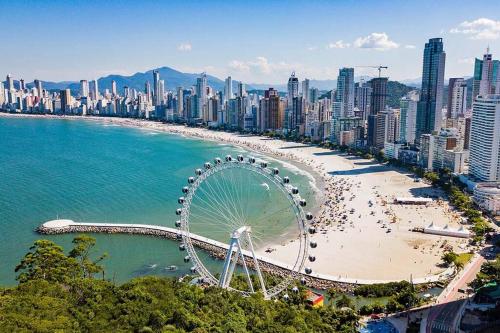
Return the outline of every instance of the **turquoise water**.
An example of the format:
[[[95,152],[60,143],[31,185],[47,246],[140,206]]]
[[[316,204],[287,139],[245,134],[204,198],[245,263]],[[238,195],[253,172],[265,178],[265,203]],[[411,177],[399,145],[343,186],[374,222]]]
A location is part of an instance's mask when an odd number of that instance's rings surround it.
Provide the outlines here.
[[[72,235],[40,236],[33,230],[42,223],[57,217],[78,221],[138,223],[172,226],[176,218],[174,211],[178,207],[177,200],[188,176],[194,175],[194,170],[215,157],[241,153],[241,148],[133,128],[106,125],[102,123],[82,120],[0,118],[0,285],[11,285],[15,283],[14,268],[34,241],[42,237],[52,239],[70,250]],[[95,253],[107,252],[109,256],[105,261],[106,277],[122,282],[134,277],[147,274],[176,275],[187,273],[191,265],[183,262],[183,253],[179,253],[176,242],[144,236],[95,235],[98,245]],[[279,205],[271,205],[270,195],[260,184],[261,179],[240,175],[236,172],[232,176],[236,184],[249,185],[245,202],[249,212],[247,220],[256,225],[256,242],[261,245],[272,239],[281,236],[293,227],[294,220],[285,213],[281,214]],[[306,176],[281,168],[283,174],[290,176],[308,202],[314,203],[313,189]],[[226,232],[221,233],[220,229],[197,227],[197,231],[211,237],[222,240],[226,239]],[[268,228],[258,220],[261,212],[265,212],[276,227]],[[199,254],[207,264],[215,270],[219,270],[220,262],[210,259],[204,254]],[[172,264],[178,266],[179,270],[173,273],[164,269]],[[282,167],[275,162],[274,166]]]

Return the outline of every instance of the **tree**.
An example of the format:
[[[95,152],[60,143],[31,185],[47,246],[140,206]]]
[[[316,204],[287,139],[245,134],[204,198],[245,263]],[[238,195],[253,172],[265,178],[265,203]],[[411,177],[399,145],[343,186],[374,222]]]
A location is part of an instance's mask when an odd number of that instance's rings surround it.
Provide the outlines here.
[[[343,294],[340,299],[337,300],[336,303],[337,308],[341,308],[345,307],[352,308],[354,307],[353,304],[352,300],[345,295]]]
[[[47,240],[37,240],[24,257],[19,265],[15,267],[15,272],[20,272],[16,279],[21,283],[24,283],[32,280],[41,279],[51,282],[67,282],[72,276],[79,275],[81,272],[79,266],[74,258],[68,258],[64,253],[62,248],[51,241]]]
[[[455,253],[450,251],[451,252],[447,252],[442,255],[442,258],[441,258],[446,265],[449,266],[453,263],[455,263],[458,257],[459,256]]]
[[[95,274],[103,271],[103,268],[99,264],[102,260],[106,258],[107,254],[103,254],[95,260],[91,260],[90,253],[92,249],[96,243],[95,239],[87,235],[79,235],[73,239],[74,248],[69,252],[69,257],[77,260],[83,272],[83,278],[90,278]]]

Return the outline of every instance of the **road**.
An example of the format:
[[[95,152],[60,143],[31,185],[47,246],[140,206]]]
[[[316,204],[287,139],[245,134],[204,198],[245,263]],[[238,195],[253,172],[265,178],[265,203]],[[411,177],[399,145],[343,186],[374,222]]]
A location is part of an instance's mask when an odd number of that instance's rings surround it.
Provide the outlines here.
[[[461,289],[464,290],[467,288],[467,284],[473,280],[479,271],[485,259],[481,254],[476,254],[468,264],[464,268],[450,283],[444,291],[438,297],[436,305],[433,306],[429,312],[427,319],[426,333],[454,332],[459,323],[459,317],[462,308],[467,300],[466,296],[457,290]]]

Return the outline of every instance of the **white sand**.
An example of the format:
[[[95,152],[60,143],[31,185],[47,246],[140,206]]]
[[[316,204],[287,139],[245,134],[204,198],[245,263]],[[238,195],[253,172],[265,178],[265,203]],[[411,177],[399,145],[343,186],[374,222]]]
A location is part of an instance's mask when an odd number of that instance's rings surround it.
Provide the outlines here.
[[[273,155],[279,158],[287,158],[307,165],[323,177],[325,202],[316,221],[320,226],[317,233],[311,237],[319,244],[317,248],[310,251],[315,253],[316,261],[308,264],[314,272],[357,279],[391,280],[396,279],[420,278],[442,272],[444,269],[437,266],[444,249],[444,242],[461,253],[467,241],[462,239],[423,234],[409,231],[412,227],[423,227],[433,222],[438,225],[458,226],[459,216],[451,210],[447,202],[438,201],[428,206],[405,206],[393,204],[395,196],[407,196],[443,195],[439,191],[426,184],[414,182],[412,178],[398,170],[367,160],[340,154],[326,149],[255,136],[240,136],[236,134],[131,119],[86,117],[90,119],[159,131],[230,143]],[[260,250],[261,254],[286,262],[292,263],[295,258],[297,243],[291,241],[285,244],[275,244],[273,253],[264,253],[265,248]],[[370,199],[374,206],[368,207]],[[387,228],[391,228],[392,232],[387,233]],[[342,215],[347,215],[344,223]],[[351,209],[355,210],[353,214],[349,213]]]

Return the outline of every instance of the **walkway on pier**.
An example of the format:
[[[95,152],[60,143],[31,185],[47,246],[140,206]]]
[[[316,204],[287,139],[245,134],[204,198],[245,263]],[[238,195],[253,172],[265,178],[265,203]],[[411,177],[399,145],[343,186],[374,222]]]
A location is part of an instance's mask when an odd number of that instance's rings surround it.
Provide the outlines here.
[[[46,222],[42,224],[41,229],[48,233],[90,232],[96,232],[109,233],[112,228],[114,233],[145,234],[149,231],[156,232],[161,232],[172,235],[173,239],[177,235],[182,235],[182,231],[178,229],[155,225],[137,224],[110,223],[77,222],[67,219],[59,219]],[[369,284],[395,282],[401,280],[372,280],[348,278],[312,272],[309,276],[317,279],[342,283],[351,284]],[[453,273],[453,269],[448,269],[440,274],[419,278],[414,278],[413,283],[418,284],[441,281],[449,278]],[[191,239],[227,250],[229,245],[206,237],[191,233],[190,235]],[[292,266],[276,260],[260,255],[256,255],[258,260],[283,269],[291,270]],[[251,258],[251,252],[243,250],[243,254]],[[130,229],[136,229],[138,232],[130,232]],[[89,228],[94,229],[89,232]]]

